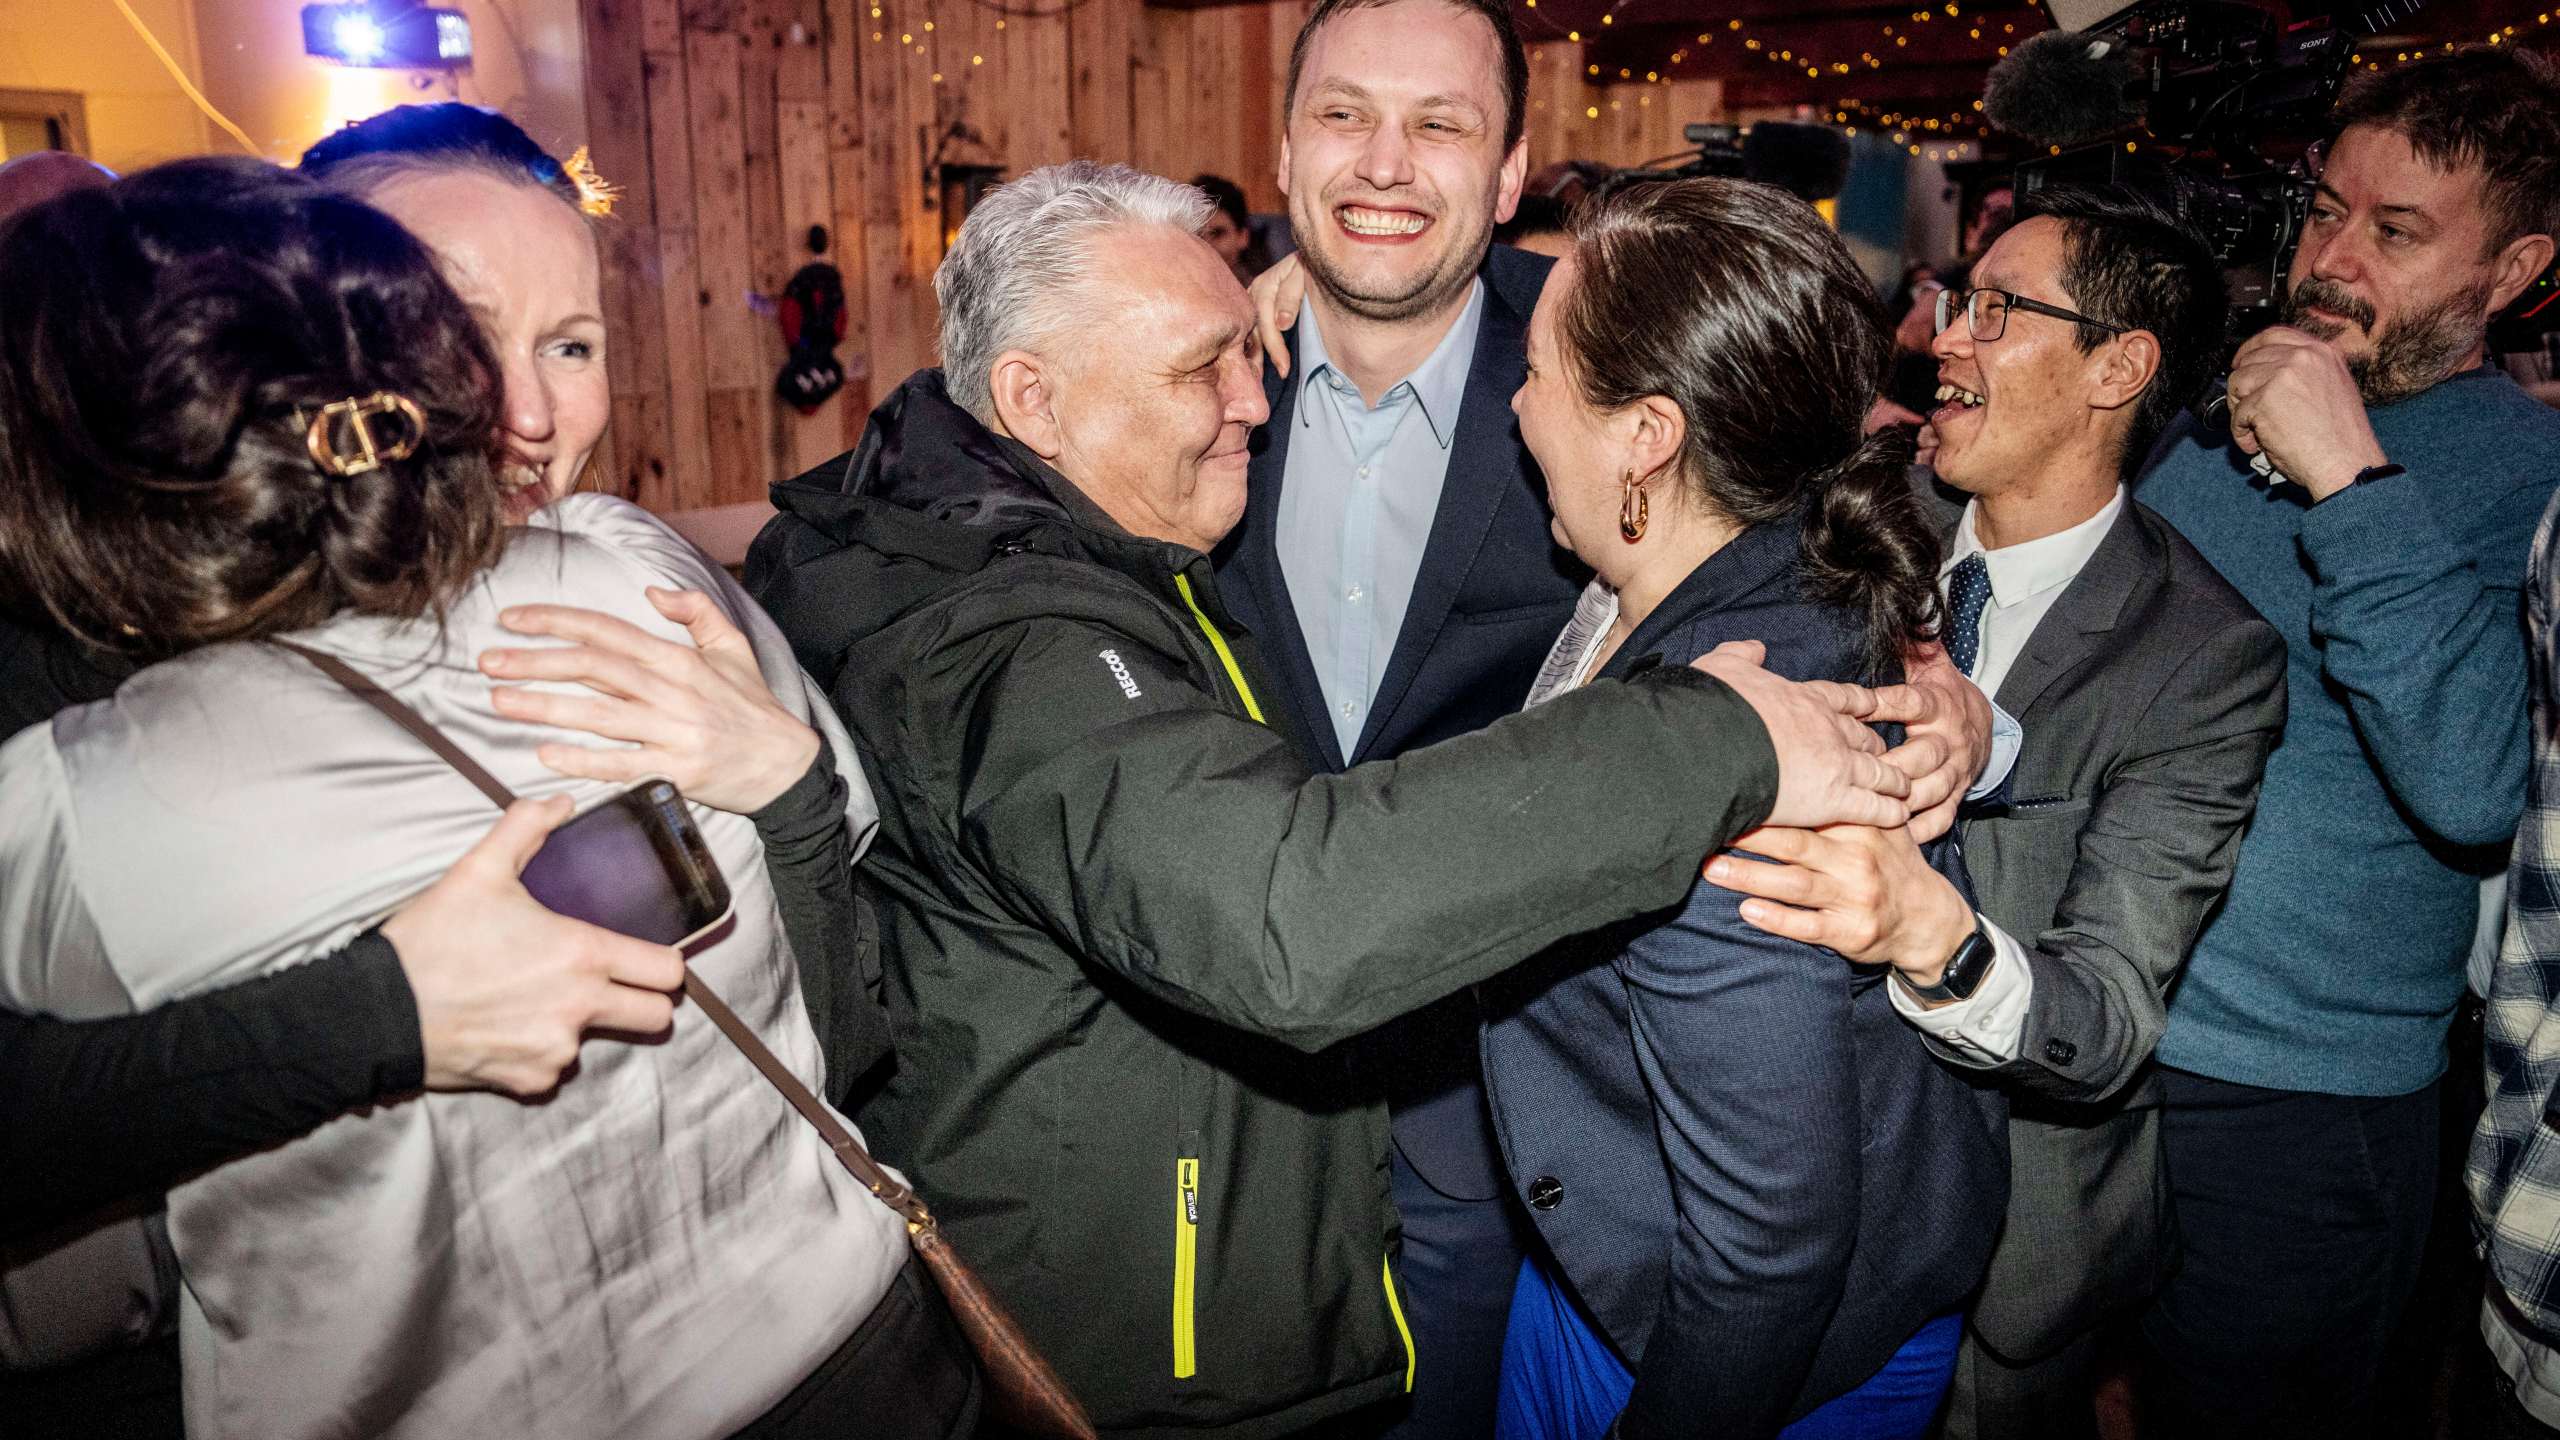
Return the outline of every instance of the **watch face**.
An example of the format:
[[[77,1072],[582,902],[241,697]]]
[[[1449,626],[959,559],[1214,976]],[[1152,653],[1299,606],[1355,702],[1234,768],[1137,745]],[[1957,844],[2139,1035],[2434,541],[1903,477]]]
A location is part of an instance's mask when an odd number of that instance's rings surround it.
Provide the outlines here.
[[[1995,951],[1979,928],[1963,942],[1942,973],[1940,988],[1959,999],[1969,997],[1977,986]]]

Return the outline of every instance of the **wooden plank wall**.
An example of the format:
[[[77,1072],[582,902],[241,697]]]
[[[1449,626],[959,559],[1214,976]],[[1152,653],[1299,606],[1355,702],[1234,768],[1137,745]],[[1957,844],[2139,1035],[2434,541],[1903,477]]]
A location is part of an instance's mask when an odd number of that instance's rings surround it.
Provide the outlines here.
[[[1210,170],[1242,183],[1257,210],[1278,210],[1279,114],[1289,52],[1308,0],[1257,0],[1205,9],[1152,9],[1135,0],[1081,0],[1063,13],[1049,0],[740,0],[584,0],[590,147],[598,170],[624,192],[603,233],[614,419],[594,482],[664,512],[761,499],[769,484],[838,453],[857,437],[873,396],[933,359],[932,271],[944,248],[943,220],[925,168],[936,137],[965,125],[978,139],[950,142],[945,156],[1021,170],[1078,156],[1124,161],[1179,178]],[[1680,150],[1680,125],[1721,115],[1714,81],[1602,86],[1573,44],[1532,47],[1531,163],[1573,157],[1627,165]],[[808,253],[802,237],[824,224],[848,292],[845,392],[807,417],[772,396],[785,349],[771,305]]]

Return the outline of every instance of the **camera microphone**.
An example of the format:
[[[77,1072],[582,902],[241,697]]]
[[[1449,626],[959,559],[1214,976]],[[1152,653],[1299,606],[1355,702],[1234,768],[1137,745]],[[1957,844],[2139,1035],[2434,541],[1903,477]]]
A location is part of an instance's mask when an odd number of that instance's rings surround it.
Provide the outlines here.
[[[1996,128],[2037,144],[2069,148],[2106,137],[2138,121],[2143,114],[2138,92],[2142,78],[2122,38],[2053,31],[2033,35],[1990,69],[1983,98],[1984,115]]]

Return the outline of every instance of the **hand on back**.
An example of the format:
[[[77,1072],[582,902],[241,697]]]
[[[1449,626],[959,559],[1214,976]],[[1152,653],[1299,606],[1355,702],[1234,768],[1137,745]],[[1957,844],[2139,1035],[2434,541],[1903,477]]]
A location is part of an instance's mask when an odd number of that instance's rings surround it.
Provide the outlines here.
[[[602,749],[555,742],[539,747],[541,762],[564,775],[629,784],[654,775],[673,781],[688,799],[730,813],[751,814],[777,799],[809,770],[822,742],[816,731],[781,707],[766,684],[750,643],[706,594],[651,587],[647,594],[658,611],[690,631],[692,644],[663,640],[613,616],[564,606],[514,606],[501,617],[511,630],[575,642],[563,647],[490,650],[479,657],[483,672],[503,680],[581,683],[594,695],[559,694],[510,684],[493,689],[493,705],[502,715],[633,742],[633,748]]]
[[[1935,736],[1920,736],[1889,752],[1870,722],[1908,722],[1929,713],[1930,705],[1907,685],[1879,691],[1830,681],[1788,682],[1761,667],[1766,648],[1753,640],[1722,644],[1690,664],[1732,688],[1761,718],[1779,765],[1779,790],[1766,824],[1801,827],[1840,823],[1899,827],[1909,819],[1908,801],[1916,777],[1928,775],[1946,764],[1945,743]]]

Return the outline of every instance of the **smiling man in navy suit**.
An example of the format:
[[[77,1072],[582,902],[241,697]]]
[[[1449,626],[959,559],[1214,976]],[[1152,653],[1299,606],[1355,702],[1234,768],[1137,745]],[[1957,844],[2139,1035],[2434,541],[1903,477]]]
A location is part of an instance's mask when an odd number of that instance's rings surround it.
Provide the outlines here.
[[[1222,594],[1261,642],[1311,764],[1335,771],[1467,733],[1517,709],[1590,575],[1553,542],[1543,481],[1520,441],[1509,401],[1526,376],[1526,329],[1552,261],[1489,242],[1493,227],[1513,215],[1525,172],[1526,58],[1502,0],[1318,0],[1293,47],[1279,182],[1287,197],[1298,254],[1254,286],[1268,321],[1275,297],[1304,284],[1288,343],[1268,343],[1270,420],[1255,442],[1246,517],[1218,553]],[[1492,1431],[1496,1370],[1524,1232],[1485,1109],[1472,996],[1462,994],[1360,1041],[1356,1064],[1387,1093],[1392,1117],[1391,1184],[1404,1226],[1398,1268],[1417,1354],[1410,1407],[1397,1436],[1479,1440]],[[1945,733],[1968,780],[1984,754],[1979,727],[1961,744],[1951,717]],[[1913,676],[1955,695],[1964,682],[1943,666]],[[1946,713],[1987,724],[1987,706],[1951,699]]]
[[[1219,555],[1223,593],[1260,638],[1316,767],[1336,770],[1466,733],[1516,709],[1588,576],[1550,540],[1542,482],[1521,446],[1507,401],[1524,378],[1527,322],[1552,261],[1489,243],[1492,227],[1512,214],[1524,175],[1525,60],[1505,4],[1431,0],[1320,0],[1293,49],[1281,177],[1308,293],[1267,386],[1273,414],[1255,446],[1246,518]],[[1405,1227],[1399,1264],[1417,1355],[1404,1435],[1477,1439],[1491,1433],[1495,1373],[1521,1249],[1480,1087],[1474,1001],[1464,993],[1363,1041],[1356,1062],[1390,1097],[1392,1190]]]

